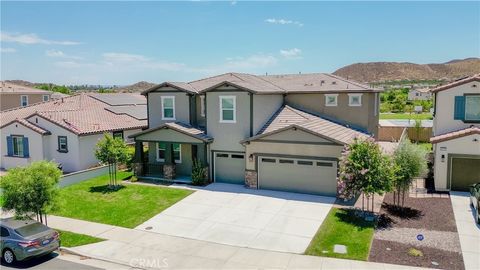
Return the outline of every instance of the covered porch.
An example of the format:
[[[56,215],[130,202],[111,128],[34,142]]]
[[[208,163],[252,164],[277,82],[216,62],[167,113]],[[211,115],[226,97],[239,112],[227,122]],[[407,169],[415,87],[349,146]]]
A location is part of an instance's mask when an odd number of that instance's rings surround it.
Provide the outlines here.
[[[205,180],[209,180],[208,171],[208,161],[207,157],[208,149],[208,144],[213,140],[205,135],[203,131],[183,123],[167,123],[158,128],[149,129],[131,136],[135,141],[135,151],[134,172],[138,179],[186,183],[192,182],[192,171],[194,167],[194,161],[198,162],[202,167],[206,168]]]

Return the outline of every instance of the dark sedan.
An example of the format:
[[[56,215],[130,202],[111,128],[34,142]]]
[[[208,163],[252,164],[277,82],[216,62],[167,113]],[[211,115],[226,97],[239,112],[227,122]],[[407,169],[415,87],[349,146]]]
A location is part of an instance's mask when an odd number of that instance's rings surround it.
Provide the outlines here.
[[[1,219],[0,229],[1,229],[0,243],[2,258],[6,264],[12,264],[16,261],[20,261],[48,254],[59,248],[60,244],[59,234],[54,230],[34,220],[19,220],[12,218],[5,219]]]
[[[473,184],[470,188],[470,197],[471,205],[472,205],[474,209],[474,213],[476,222],[480,224],[480,183],[475,183],[477,184]]]

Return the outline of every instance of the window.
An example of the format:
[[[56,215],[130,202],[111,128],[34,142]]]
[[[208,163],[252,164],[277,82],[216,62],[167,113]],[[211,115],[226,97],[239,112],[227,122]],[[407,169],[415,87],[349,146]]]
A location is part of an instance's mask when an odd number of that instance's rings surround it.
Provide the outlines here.
[[[361,100],[362,94],[348,94],[349,96],[349,106],[361,106],[362,104],[361,105]]]
[[[236,121],[236,100],[235,96],[221,96],[219,97],[220,101],[220,122],[223,123],[235,123]]]
[[[23,141],[24,137],[22,136],[12,136],[13,148],[13,156],[22,157],[24,156],[24,152]]]
[[[281,159],[280,158],[279,163],[286,164],[294,164],[294,161],[292,160]]]
[[[58,136],[58,152],[67,153],[68,151],[68,146],[67,137],[65,136]]]
[[[244,159],[244,155],[237,154],[233,154],[232,153],[231,158],[238,159]]]
[[[162,111],[162,120],[175,120],[175,97],[171,96],[163,96],[161,97]]]
[[[306,161],[298,160],[297,163],[299,165],[313,165],[313,162],[311,161]]]
[[[8,229],[7,229],[4,227],[0,227],[0,237],[6,237],[10,236]]]
[[[480,121],[480,95],[466,95],[465,98],[465,121]]]
[[[337,104],[338,94],[326,94],[325,97],[325,106],[337,106]]]
[[[157,143],[157,161],[162,162],[166,161],[165,160],[166,154],[166,143]],[[172,145],[173,149],[173,153],[175,161],[175,163],[181,163],[181,145],[179,144],[173,143]]]
[[[114,131],[113,134],[113,138],[118,138],[122,140],[124,140],[124,135],[123,130],[119,130],[121,131]]]
[[[49,101],[50,98],[49,95],[44,95],[42,96],[43,102],[45,102]]]
[[[333,166],[333,164],[329,162],[317,162],[317,166],[334,167]]]
[[[22,107],[28,106],[28,96],[26,95],[22,95],[21,98],[21,102],[20,102]]]
[[[218,157],[227,158],[228,158],[228,154],[217,154],[216,156]]]
[[[275,163],[276,163],[276,159],[266,158],[262,158],[262,162]]]
[[[202,117],[205,117],[206,116],[205,111],[205,96],[201,95],[203,96],[200,96],[200,113]]]

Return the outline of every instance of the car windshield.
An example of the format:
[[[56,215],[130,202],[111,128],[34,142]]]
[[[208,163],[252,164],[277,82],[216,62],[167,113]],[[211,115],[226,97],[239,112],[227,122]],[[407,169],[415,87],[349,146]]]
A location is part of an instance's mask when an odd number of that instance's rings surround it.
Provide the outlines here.
[[[48,230],[50,229],[44,225],[40,223],[33,223],[16,229],[15,232],[24,237],[28,237]]]

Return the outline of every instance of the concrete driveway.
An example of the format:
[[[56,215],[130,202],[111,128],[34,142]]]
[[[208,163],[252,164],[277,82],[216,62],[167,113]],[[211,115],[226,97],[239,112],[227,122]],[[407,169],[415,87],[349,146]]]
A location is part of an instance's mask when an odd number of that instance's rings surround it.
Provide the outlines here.
[[[238,185],[214,183],[197,191],[136,228],[147,231],[228,245],[294,253],[303,253],[331,208],[334,201],[334,197],[328,197],[264,190],[251,190]]]
[[[451,192],[450,195],[460,241],[465,267],[465,269],[473,269],[477,270],[480,269],[480,225],[475,223],[473,213],[473,207],[470,206],[470,202],[469,193],[465,192]]]

